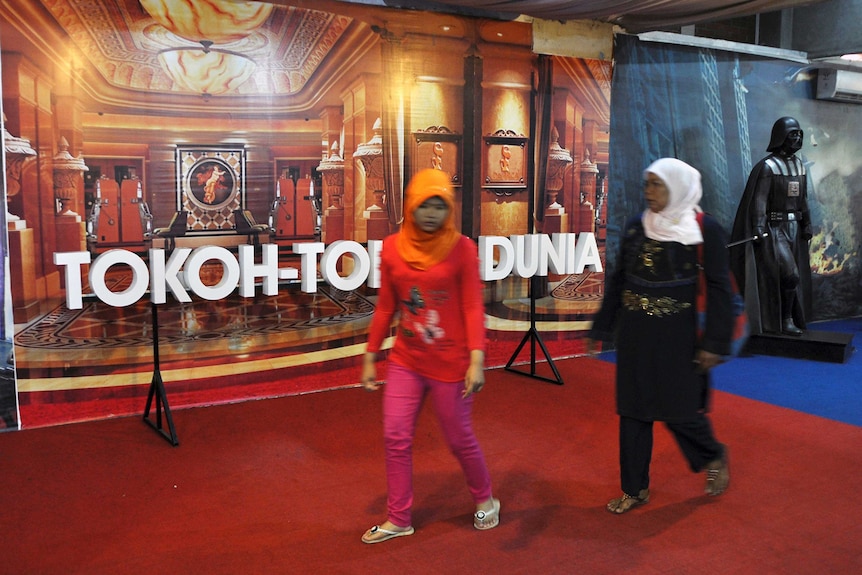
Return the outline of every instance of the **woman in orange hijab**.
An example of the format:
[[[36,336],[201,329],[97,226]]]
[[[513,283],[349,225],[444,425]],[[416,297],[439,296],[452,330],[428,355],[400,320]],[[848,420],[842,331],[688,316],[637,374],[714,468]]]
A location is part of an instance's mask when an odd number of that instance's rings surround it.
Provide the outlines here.
[[[499,524],[500,502],[492,496],[490,476],[484,457],[472,427],[472,396],[483,388],[485,335],[483,293],[476,245],[456,229],[454,195],[447,175],[440,170],[426,169],[416,174],[406,189],[404,222],[400,231],[384,239],[380,267],[381,284],[363,363],[362,384],[367,391],[375,391],[383,385],[377,378],[375,362],[397,311],[396,340],[388,356],[386,384],[383,388],[383,410],[388,496],[388,516],[386,521],[366,531],[361,540],[369,544],[414,534],[411,512],[413,501],[412,472],[412,446],[416,423],[424,398],[430,398],[448,446],[460,463],[476,509],[472,520],[476,529],[491,529]]]

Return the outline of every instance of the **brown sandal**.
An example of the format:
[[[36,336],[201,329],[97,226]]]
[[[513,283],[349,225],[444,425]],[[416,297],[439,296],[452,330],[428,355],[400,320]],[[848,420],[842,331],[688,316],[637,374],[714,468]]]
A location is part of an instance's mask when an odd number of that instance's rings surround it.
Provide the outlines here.
[[[728,488],[730,480],[729,462],[728,451],[725,446],[724,452],[721,458],[712,462],[707,465],[705,493],[711,496],[716,496],[721,494]]]
[[[623,492],[623,497],[612,499],[607,505],[607,510],[612,513],[617,514],[622,514],[635,507],[648,503],[649,499],[649,489],[644,489],[640,491],[638,496],[633,496]]]

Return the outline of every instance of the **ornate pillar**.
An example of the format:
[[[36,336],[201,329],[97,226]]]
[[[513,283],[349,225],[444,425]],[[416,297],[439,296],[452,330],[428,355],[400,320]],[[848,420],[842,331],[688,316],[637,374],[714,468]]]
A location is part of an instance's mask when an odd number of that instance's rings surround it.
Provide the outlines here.
[[[6,165],[6,187],[7,209],[8,211],[8,200],[18,194],[21,189],[20,177],[25,163],[35,158],[37,153],[30,145],[29,140],[12,136],[5,128],[6,119],[4,113],[3,141]],[[10,230],[27,228],[26,222],[16,215],[12,214],[7,211],[6,216],[7,225]]]
[[[596,236],[598,241],[605,241],[607,229],[607,201],[606,177],[599,177],[597,181],[596,195],[597,201],[595,216]]]
[[[544,223],[542,228],[543,232],[549,234],[561,232],[567,229],[567,216],[564,207],[558,203],[558,196],[563,185],[566,172],[573,163],[571,154],[559,145],[559,134],[557,129],[554,125],[551,134],[551,143],[548,157],[546,179],[546,193]]]
[[[583,162],[579,165],[580,175],[580,203],[579,208],[580,212],[579,223],[580,229],[576,232],[594,232],[596,213],[594,206],[594,202],[596,198],[596,178],[599,171],[596,164],[591,161],[589,149],[585,149]]]
[[[372,139],[367,142],[358,146],[353,156],[360,161],[364,169],[366,182],[366,189],[373,192],[373,204],[367,207],[363,213],[367,226],[367,240],[383,240],[389,233],[389,223],[385,201],[385,186],[383,156],[382,127],[380,117],[374,122]]]
[[[56,216],[76,216],[80,222],[81,216],[71,209],[77,202],[78,194],[84,172],[89,170],[81,156],[73,157],[69,151],[69,144],[65,137],[61,137],[58,144],[59,150],[53,160],[54,194],[58,207]]]
[[[317,169],[322,174],[324,199],[328,199],[328,204],[324,211],[322,235],[323,242],[328,243],[344,239],[344,207],[343,203],[344,185],[344,161],[339,152],[339,143],[336,139],[332,144],[328,157],[322,160]]]
[[[86,249],[85,228],[81,216],[73,211],[72,207],[76,205],[79,191],[83,185],[83,172],[89,171],[82,157],[74,157],[68,152],[69,145],[65,137],[61,137],[58,153],[54,156],[53,165],[54,196],[58,206],[56,214],[57,244],[65,247],[70,251],[82,251]]]
[[[11,296],[14,323],[25,323],[36,317],[40,312],[36,279],[36,260],[34,238],[34,230],[27,227],[26,221],[6,211],[6,218],[8,233]],[[6,167],[6,206],[9,198],[21,192],[20,178],[24,165],[37,156],[37,152],[30,146],[29,140],[12,136],[6,129],[4,116],[3,138]]]

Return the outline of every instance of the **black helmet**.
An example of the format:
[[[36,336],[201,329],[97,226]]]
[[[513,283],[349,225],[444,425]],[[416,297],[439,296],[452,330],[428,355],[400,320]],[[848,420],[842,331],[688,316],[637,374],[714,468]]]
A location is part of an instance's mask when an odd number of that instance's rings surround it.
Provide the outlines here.
[[[773,126],[769,145],[766,151],[773,152],[783,147],[789,133],[797,129],[801,134],[802,130],[799,123],[795,118],[789,117],[782,117],[775,122]]]

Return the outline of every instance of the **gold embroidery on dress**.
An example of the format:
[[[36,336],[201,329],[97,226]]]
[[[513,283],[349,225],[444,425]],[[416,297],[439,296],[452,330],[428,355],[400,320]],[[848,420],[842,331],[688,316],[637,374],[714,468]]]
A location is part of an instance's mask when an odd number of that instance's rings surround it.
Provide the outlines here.
[[[664,296],[660,297],[638,294],[629,290],[624,290],[622,296],[622,302],[625,309],[629,311],[642,311],[648,315],[652,316],[661,317],[672,315],[692,307],[690,302],[681,302],[673,298]]]
[[[647,240],[642,244],[642,248],[639,256],[641,268],[647,270],[653,275],[657,275],[658,271],[655,267],[657,257],[663,250],[663,246],[659,243],[653,240]]]

